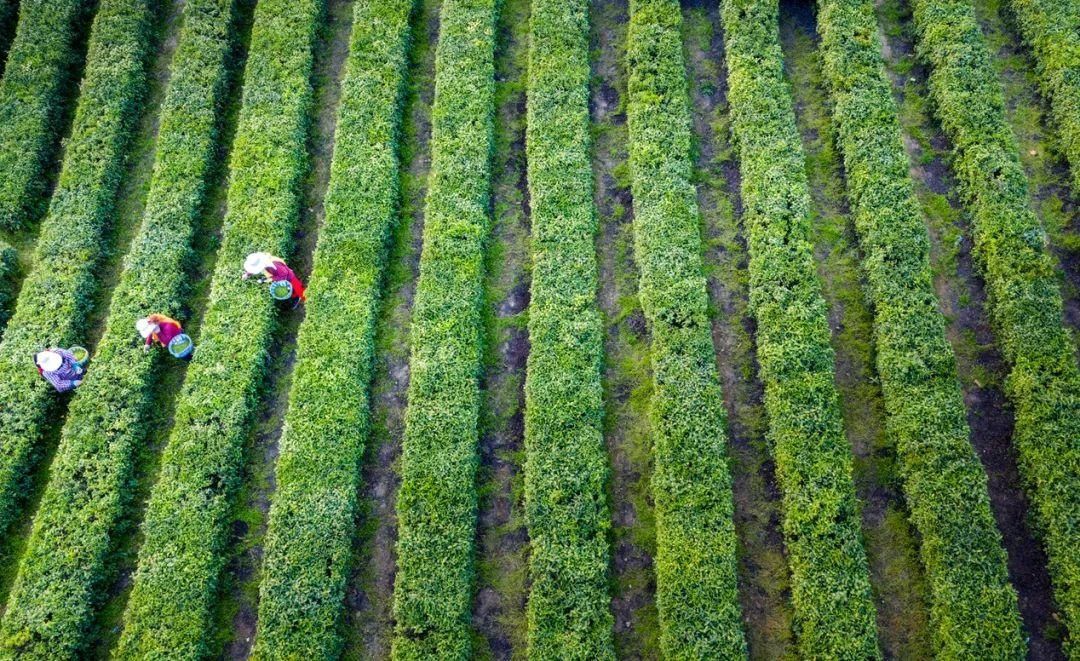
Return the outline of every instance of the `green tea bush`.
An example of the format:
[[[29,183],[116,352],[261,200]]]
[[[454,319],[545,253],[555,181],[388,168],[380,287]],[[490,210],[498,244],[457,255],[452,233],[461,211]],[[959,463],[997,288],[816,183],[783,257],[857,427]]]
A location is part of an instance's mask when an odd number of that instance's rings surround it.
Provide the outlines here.
[[[819,0],[818,28],[821,34],[826,78],[830,84],[856,229],[861,243],[868,296],[874,307],[877,367],[881,378],[889,434],[896,443],[908,506],[921,539],[920,547],[931,596],[930,610],[937,650],[945,658],[1018,658],[1024,655],[1025,644],[1016,596],[1008,581],[1006,557],[990,506],[985,473],[969,440],[970,433],[953,351],[945,336],[944,322],[933,287],[929,253],[929,239],[914,192],[902,140],[898,112],[879,47],[873,1],[869,0]]]
[[[529,322],[530,348],[525,385],[525,500],[531,552],[529,557],[531,585],[528,601],[528,653],[531,659],[614,658],[613,623],[608,586],[610,516],[605,489],[609,471],[604,441],[601,366],[603,351],[602,325],[596,301],[598,281],[594,239],[597,226],[594,206],[589,131],[589,3],[585,0],[533,0],[529,62],[527,147],[533,260]]]
[[[102,0],[91,31],[85,77],[57,188],[38,237],[33,267],[24,281],[15,310],[0,343],[0,532],[5,531],[18,513],[33,465],[41,449],[40,439],[44,423],[61,399],[37,372],[32,358],[37,351],[53,346],[68,346],[84,340],[87,312],[99,279],[96,268],[106,248],[106,232],[113,219],[118,186],[125,169],[132,136],[146,90],[148,54],[153,13],[146,0]]]
[[[1047,250],[1045,233],[1031,208],[1028,183],[1021,165],[1016,139],[1006,121],[1003,93],[970,0],[915,0],[913,4],[920,56],[930,64],[930,89],[941,124],[954,145],[953,167],[972,218],[975,257],[985,276],[989,311],[1001,351],[1011,366],[1005,387],[1015,409],[1014,445],[1017,451],[1019,470],[1027,485],[1034,522],[1047,550],[1049,572],[1064,624],[1074,638],[1080,635],[1080,528],[1080,376],[1071,339],[1062,322],[1063,305],[1053,261]]]
[[[1032,50],[1042,92],[1049,101],[1052,119],[1057,129],[1063,152],[1071,166],[1074,192],[1080,196],[1080,4],[1074,0],[1011,0],[1011,6],[1024,39]]]
[[[9,51],[0,85],[0,226],[10,230],[22,229],[35,219],[44,207],[49,178],[46,172],[48,164],[57,152],[62,130],[63,106],[68,88],[74,84],[70,74],[79,58],[76,37],[93,4],[90,0],[21,0],[17,30]],[[87,70],[84,91],[92,84]]]
[[[185,266],[206,195],[207,181],[215,160],[221,102],[227,85],[233,0],[188,0],[162,111],[154,167],[143,224],[133,242],[111,302],[109,321],[85,380],[72,401],[48,482],[0,627],[0,647],[23,658],[77,657],[102,589],[107,555],[130,495],[133,463],[137,445],[145,440],[160,351],[145,354],[133,323],[150,312],[180,313],[185,293]]]
[[[640,270],[639,294],[651,334],[651,362],[654,376],[651,418],[654,435],[652,488],[656,515],[656,597],[660,620],[660,646],[666,658],[743,658],[746,652],[736,585],[737,556],[731,481],[726,448],[726,423],[708,312],[708,299],[701,254],[700,220],[691,173],[691,121],[681,37],[681,11],[676,0],[631,0],[627,55],[629,77],[627,114],[634,209],[635,260]]]
[[[735,142],[740,153],[745,227],[748,240],[751,309],[757,321],[758,356],[769,425],[768,438],[773,452],[784,511],[783,529],[792,577],[791,589],[800,656],[807,658],[879,658],[876,641],[875,615],[853,481],[851,451],[842,429],[826,306],[820,292],[810,237],[810,202],[802,144],[797,130],[789,88],[784,80],[775,0],[725,0],[721,3],[729,72],[730,102]]]
[[[260,586],[259,615],[253,657],[264,659],[335,658],[340,653],[341,637],[339,628],[355,526],[360,462],[370,426],[368,390],[374,357],[374,338],[388,237],[398,211],[398,143],[402,93],[407,67],[411,0],[374,0],[355,4],[352,36],[342,90],[324,221],[319,234],[304,321],[297,336],[297,358],[276,468],[276,488],[270,511]]]
[[[325,12],[322,0],[261,0],[255,9],[239,123],[231,157],[231,180],[223,235],[199,343],[177,403],[174,427],[162,456],[160,474],[152,492],[142,527],[143,541],[116,656],[123,659],[165,658],[192,659],[204,656],[218,579],[223,565],[233,497],[240,478],[244,447],[259,396],[276,309],[265,289],[239,278],[245,255],[260,250],[287,256],[298,217],[307,162],[306,144],[312,106],[313,53]]]
[[[426,204],[423,246],[410,335],[411,345],[410,379],[401,462],[401,484],[397,499],[398,537],[394,603],[395,632],[391,655],[398,660],[423,658],[464,659],[471,657],[471,613],[477,498],[476,485],[482,297],[485,243],[490,227],[490,184],[494,102],[494,52],[497,0],[444,0],[441,11],[440,38],[436,52],[435,97],[432,109],[431,166]]]

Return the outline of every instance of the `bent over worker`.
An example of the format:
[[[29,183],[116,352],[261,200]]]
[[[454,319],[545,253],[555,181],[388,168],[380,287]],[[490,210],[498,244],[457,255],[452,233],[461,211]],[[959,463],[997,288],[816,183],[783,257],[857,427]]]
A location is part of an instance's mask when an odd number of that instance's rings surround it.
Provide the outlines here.
[[[64,349],[55,348],[40,352],[35,355],[35,361],[39,374],[54,387],[57,392],[64,393],[76,388],[82,383],[84,371],[79,362],[71,352]]]
[[[257,252],[249,255],[245,260],[242,278],[246,280],[253,276],[261,276],[262,282],[271,284],[272,287],[279,283],[289,283],[286,289],[291,294],[283,300],[293,301],[293,308],[306,300],[305,288],[292,269],[288,267],[283,259],[264,252]]]
[[[187,360],[191,358],[194,350],[194,345],[190,338],[184,332],[180,322],[162,314],[152,314],[136,321],[136,328],[145,341],[143,350],[148,351],[152,345],[156,343],[167,349],[169,353],[178,358]]]

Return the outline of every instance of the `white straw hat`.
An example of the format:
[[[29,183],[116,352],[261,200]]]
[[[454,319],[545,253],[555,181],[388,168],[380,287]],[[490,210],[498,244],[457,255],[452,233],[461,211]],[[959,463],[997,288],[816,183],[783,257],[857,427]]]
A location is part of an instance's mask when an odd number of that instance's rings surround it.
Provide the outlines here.
[[[249,255],[246,259],[244,265],[244,270],[251,275],[257,275],[263,271],[272,264],[272,256],[264,252],[256,252]]]
[[[63,358],[58,352],[47,350],[38,353],[35,358],[35,362],[43,371],[52,372],[59,370],[62,366],[63,362]]]
[[[149,337],[154,332],[157,330],[157,324],[153,323],[146,318],[142,318],[136,321],[135,326],[140,335],[145,339]]]

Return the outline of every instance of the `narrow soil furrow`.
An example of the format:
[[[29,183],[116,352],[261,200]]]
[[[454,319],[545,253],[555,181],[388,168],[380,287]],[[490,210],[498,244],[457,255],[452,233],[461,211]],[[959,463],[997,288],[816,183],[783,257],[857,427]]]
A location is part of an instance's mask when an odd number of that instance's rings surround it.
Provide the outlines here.
[[[113,289],[118,282],[124,256],[140,225],[153,169],[160,108],[169,79],[171,59],[177,43],[183,0],[172,0],[167,6],[157,10],[155,29],[156,38],[151,45],[154,56],[148,64],[147,90],[143,100],[143,109],[130,144],[128,163],[121,186],[117,193],[112,222],[103,239],[108,246],[97,269],[98,279],[87,318],[83,345],[92,353],[103,332]],[[17,565],[28,538],[34,514],[48,478],[48,473],[59,439],[69,398],[65,398],[63,406],[46,424],[43,434],[43,459],[36,464],[36,476],[25,508],[0,545],[0,602],[5,602],[17,569]],[[19,254],[28,256],[33,250],[30,232],[23,232],[13,245],[26,247]],[[19,270],[25,275],[27,267]]]
[[[816,260],[827,305],[846,435],[853,448],[856,486],[861,506],[862,528],[870,566],[875,599],[879,643],[887,657],[917,659],[932,656],[927,597],[915,530],[911,527],[899,480],[895,444],[886,434],[884,401],[874,362],[873,313],[864,295],[859,267],[861,256],[846,196],[843,164],[837,148],[829,100],[822,69],[813,5],[786,0],[781,3],[781,31],[788,77],[792,85],[797,119],[807,157],[807,171],[811,189]]]
[[[300,306],[281,315],[271,343],[261,402],[252,434],[245,449],[247,462],[232,524],[229,557],[223,576],[221,596],[217,611],[217,627],[212,649],[221,649],[221,655],[230,659],[244,659],[250,656],[257,618],[258,584],[268,512],[274,489],[274,471],[296,355],[296,333],[304,317],[304,308]],[[288,263],[305,283],[312,267],[312,257],[319,229],[324,217],[324,198],[329,178],[342,76],[347,55],[352,19],[352,0],[327,0],[325,22],[314,62],[314,112],[308,143],[309,172],[304,187],[303,204]]]
[[[1002,389],[1007,367],[995,345],[985,308],[985,289],[972,261],[969,217],[963,212],[956,183],[947,165],[951,146],[931,114],[925,66],[916,60],[910,6],[905,0],[878,0],[878,15],[883,31],[883,52],[899,101],[905,141],[918,196],[929,226],[935,286],[947,323],[947,336],[956,353],[973,443],[987,473],[991,505],[1008,554],[1009,577],[1018,594],[1021,613],[1029,639],[1029,659],[1062,659],[1060,639],[1062,632],[1055,615],[1045,553],[1033,537],[1028,524],[1028,501],[1020,484],[1011,438],[1015,417]]]
[[[6,63],[8,50],[14,37],[18,19],[19,5],[18,0],[0,0],[0,76],[2,76]]]
[[[136,566],[139,546],[142,540],[139,525],[159,467],[160,454],[173,426],[176,397],[182,387],[188,363],[181,361],[168,361],[163,364],[153,395],[153,416],[149,423],[145,445],[138,449],[133,476],[131,507],[117,529],[117,541],[108,565],[112,568],[105,599],[98,613],[89,649],[91,658],[106,659],[119,637],[122,617],[132,585],[132,575]],[[199,331],[209,295],[209,280],[214,268],[225,213],[229,176],[227,165],[238,118],[242,93],[243,74],[255,0],[239,0],[237,7],[229,88],[224,100],[225,111],[221,123],[216,169],[210,178],[205,207],[193,243],[193,257],[186,271],[191,288],[180,318],[187,320],[184,329],[198,345]]]
[[[611,461],[610,493],[612,518],[612,608],[615,621],[616,653],[621,658],[653,659],[659,656],[653,556],[656,543],[650,482],[652,470],[652,440],[648,409],[653,387],[646,322],[637,296],[639,274],[634,262],[632,224],[633,212],[628,161],[628,135],[625,110],[626,81],[626,44],[629,9],[627,0],[606,0],[593,4],[591,34],[593,78],[591,106],[594,144],[594,172],[599,226],[598,249],[600,272],[599,299],[606,329],[604,386],[605,438]]]
[[[431,105],[433,101],[435,48],[439,35],[439,0],[418,0],[413,19],[413,35],[401,146],[401,210],[388,255],[387,281],[376,331],[375,369],[371,393],[372,408],[371,431],[365,450],[360,488],[360,519],[352,570],[346,594],[345,641],[343,659],[388,659],[393,631],[392,606],[396,559],[396,529],[395,496],[400,482],[398,468],[409,380],[409,329],[422,244],[425,199],[430,160]]]
[[[500,659],[525,657],[528,537],[524,516],[523,488],[524,382],[528,348],[527,311],[530,297],[529,260],[529,214],[525,144],[529,0],[504,0],[501,10],[496,57],[496,115],[493,190],[494,227],[488,248],[485,284],[485,341],[480,422],[480,468],[477,478],[479,505],[477,536],[477,583],[473,606],[473,624],[479,639],[473,650],[479,658]]]
[[[1080,191],[1072,190],[1069,169],[1060,148],[1057,136],[1050,124],[1050,115],[1047,100],[1039,94],[1036,66],[1029,50],[1024,46],[1015,22],[1016,18],[1003,0],[977,0],[974,5],[986,39],[996,56],[994,60],[1005,94],[1007,118],[1019,142],[1021,160],[1028,178],[1034,208],[1049,237],[1051,250],[1057,259],[1061,278],[1066,323],[1076,333],[1080,328]]]
[[[740,225],[739,171],[731,145],[726,96],[727,81],[718,6],[708,1],[684,2],[684,37],[697,148],[695,170],[699,206],[703,221],[705,269],[710,296],[713,338],[727,415],[732,465],[736,531],[739,537],[739,574],[740,600],[750,653],[752,659],[791,658],[794,654],[788,568],[780,526],[780,501],[765,440],[766,425],[754,343],[754,323],[748,309],[747,253]]]

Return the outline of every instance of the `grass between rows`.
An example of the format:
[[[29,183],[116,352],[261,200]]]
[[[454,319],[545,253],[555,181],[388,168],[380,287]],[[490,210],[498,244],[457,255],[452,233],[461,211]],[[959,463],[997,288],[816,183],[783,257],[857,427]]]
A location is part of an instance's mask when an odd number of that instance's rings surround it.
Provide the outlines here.
[[[147,64],[153,12],[145,0],[103,0],[92,27],[85,76],[59,180],[36,246],[34,266],[24,282],[17,305],[0,344],[0,531],[6,531],[18,514],[35,460],[40,455],[42,430],[50,414],[60,408],[61,399],[36,371],[33,358],[36,351],[53,346],[67,346],[85,340],[84,326],[98,281],[95,271],[107,248],[105,237],[113,219],[117,193],[138,114],[147,86]]]
[[[1063,152],[1071,166],[1074,191],[1080,196],[1080,3],[1075,0],[1009,0],[1024,39],[1033,53],[1041,90],[1049,101],[1052,118],[1057,129]]]
[[[528,651],[530,658],[615,658],[608,581],[610,518],[605,488],[609,472],[604,442],[601,367],[603,353],[602,324],[596,301],[598,279],[594,240],[597,224],[594,207],[589,128],[589,3],[585,0],[534,0],[532,4],[528,83],[527,147],[533,262],[529,324],[530,349],[525,386],[525,499],[531,551],[529,556],[531,585],[528,601]]]
[[[436,53],[436,87],[432,115],[432,161],[426,205],[423,249],[411,328],[410,378],[401,463],[401,484],[396,503],[399,527],[394,607],[396,626],[392,652],[394,659],[469,657],[477,498],[475,480],[477,465],[481,317],[484,245],[490,229],[490,185],[494,103],[494,47],[497,0],[445,0],[441,12],[441,34]]]
[[[44,205],[49,179],[46,175],[48,164],[57,151],[62,131],[63,104],[67,96],[65,90],[73,84],[70,75],[78,58],[77,35],[93,4],[92,0],[22,0],[19,9],[19,20],[0,83],[0,227],[11,230],[22,229],[35,219]]]
[[[880,53],[873,3],[868,0],[819,0],[818,26],[821,33],[826,76],[830,84],[856,228],[860,238],[869,297],[874,306],[877,361],[887,412],[888,433],[896,441],[910,514],[921,537],[921,553],[931,592],[931,616],[938,653],[947,657],[1016,658],[1023,655],[1025,647],[1015,591],[1009,586],[1005,552],[990,507],[986,475],[969,441],[970,434],[953,351],[945,336],[945,325],[933,287],[929,253],[929,240],[909,174],[896,105]]]
[[[287,256],[298,217],[302,182],[307,166],[306,144],[312,106],[313,52],[325,10],[321,0],[262,0],[255,10],[241,112],[230,164],[231,179],[224,233],[199,344],[177,404],[174,428],[162,457],[159,479],[152,492],[142,530],[145,537],[117,651],[118,658],[196,658],[205,653],[216,588],[224,559],[231,503],[240,479],[244,445],[257,401],[277,311],[263,287],[240,280],[240,268],[247,253],[262,250]]]
[[[1012,367],[1005,388],[1015,408],[1014,440],[1020,471],[1028,488],[1037,531],[1042,535],[1048,557],[1048,567],[1064,623],[1074,639],[1080,632],[1080,506],[1080,377],[1071,340],[1061,321],[1063,305],[1052,259],[1047,251],[1045,234],[1031,207],[1029,185],[1021,165],[1016,139],[1006,121],[1003,93],[973,9],[967,0],[915,0],[913,4],[920,56],[931,65],[930,88],[942,126],[954,145],[953,165],[973,221],[975,255],[986,279],[990,315],[1000,348]]]
[[[810,658],[878,658],[875,617],[866,555],[861,542],[858,508],[852,477],[852,456],[842,428],[826,308],[815,269],[809,236],[810,199],[802,149],[788,87],[783,79],[776,0],[723,0],[721,12],[726,38],[733,134],[741,157],[742,188],[749,253],[751,307],[758,324],[757,341],[771,446],[784,505],[783,529],[792,573],[792,594],[800,655]]]
[[[86,631],[99,599],[108,551],[129,498],[136,448],[145,438],[161,352],[145,355],[133,322],[151,311],[179,316],[188,288],[184,279],[194,233],[202,211],[209,176],[214,166],[222,100],[228,79],[233,15],[233,0],[189,0],[184,9],[184,22],[161,115],[154,168],[144,221],[125,261],[124,269],[111,301],[109,321],[87,377],[71,403],[48,484],[0,627],[1,648],[27,658],[77,654],[85,643]]]
[[[388,238],[398,210],[399,166],[397,149],[408,52],[411,0],[376,0],[355,3],[352,36],[344,81],[326,204],[326,219],[320,231],[310,285],[312,293],[298,336],[297,360],[276,470],[276,490],[271,508],[260,590],[258,627],[253,656],[259,658],[335,657],[343,643],[339,627],[355,525],[360,461],[370,425],[369,387],[373,369],[374,339]]]
[[[639,295],[651,334],[650,354],[654,385],[651,408],[655,470],[651,481],[656,513],[656,598],[660,621],[660,646],[665,656],[673,658],[705,657],[738,658],[746,655],[736,584],[737,565],[732,490],[726,447],[726,424],[708,313],[708,299],[701,256],[700,217],[693,185],[691,120],[681,37],[681,12],[675,0],[632,0],[627,50],[629,76],[627,114],[634,209],[634,256],[640,270]]]

